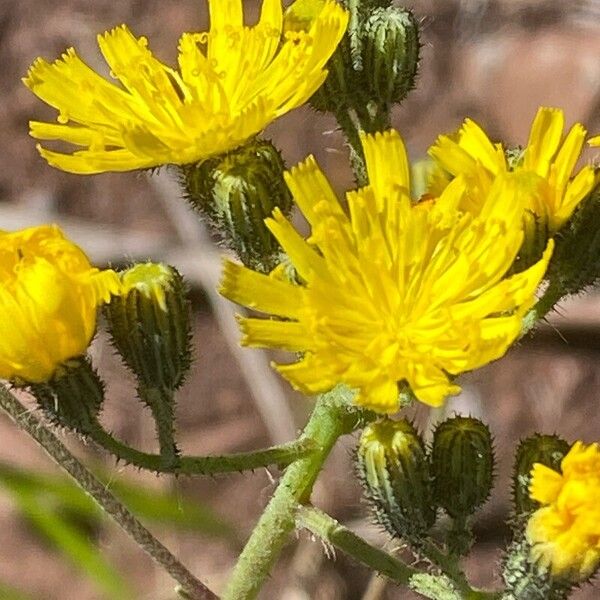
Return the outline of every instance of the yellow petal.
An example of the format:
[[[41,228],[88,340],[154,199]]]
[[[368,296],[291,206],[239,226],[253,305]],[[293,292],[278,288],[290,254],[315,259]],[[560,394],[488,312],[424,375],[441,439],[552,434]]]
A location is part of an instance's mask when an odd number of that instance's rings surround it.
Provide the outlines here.
[[[301,288],[290,283],[275,279],[263,274],[255,272],[247,268],[230,261],[225,261],[220,289],[220,293],[234,302],[261,312],[273,314],[282,317],[299,318],[303,307],[303,292]]]

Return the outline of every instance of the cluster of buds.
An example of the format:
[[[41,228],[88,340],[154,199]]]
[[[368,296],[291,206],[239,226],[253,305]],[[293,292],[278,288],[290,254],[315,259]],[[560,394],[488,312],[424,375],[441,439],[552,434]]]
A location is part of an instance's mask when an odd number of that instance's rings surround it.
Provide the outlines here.
[[[376,520],[393,536],[402,538],[418,550],[436,520],[438,510],[443,509],[453,522],[446,539],[450,550],[457,554],[465,554],[472,543],[467,520],[488,499],[492,486],[494,461],[492,442],[488,428],[477,419],[459,416],[443,421],[435,429],[431,448],[427,451],[424,441],[412,424],[405,420],[396,421],[387,419],[368,426],[363,432],[357,451],[357,468],[368,501],[373,508]]]

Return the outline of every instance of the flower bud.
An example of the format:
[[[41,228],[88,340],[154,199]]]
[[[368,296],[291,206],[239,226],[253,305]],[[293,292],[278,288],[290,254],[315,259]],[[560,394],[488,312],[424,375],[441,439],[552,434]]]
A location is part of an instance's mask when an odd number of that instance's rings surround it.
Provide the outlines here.
[[[414,86],[418,65],[420,48],[418,26],[415,18],[410,11],[393,7],[377,8],[370,12],[363,26],[361,50],[363,78],[371,101],[388,105],[401,102]]]
[[[283,178],[285,167],[280,153],[271,142],[262,140],[252,142],[227,154],[195,164],[180,167],[187,196],[193,207],[206,217],[210,225],[221,237],[225,244],[232,249],[246,266],[267,273],[278,264],[281,250],[278,243],[264,224],[265,218],[270,217],[276,206],[286,215],[292,208],[292,198]]]
[[[436,513],[432,505],[429,469],[423,441],[411,423],[405,420],[395,421],[386,419],[367,426],[363,432],[357,451],[357,469],[364,488],[366,497],[374,509],[377,521],[393,536],[398,536],[415,543],[425,534],[435,521]]]
[[[71,429],[85,435],[94,430],[98,425],[97,417],[101,410],[104,399],[104,384],[88,360],[84,357],[78,357],[68,361],[46,382],[32,384],[28,386],[30,391],[35,398],[39,406],[46,415],[54,424]]]
[[[533,600],[565,600],[571,584],[553,580],[547,570],[541,569],[531,555],[532,548],[525,538],[521,537],[511,543],[502,561],[502,577],[506,587],[506,593],[504,597],[508,600],[514,599]]]
[[[530,495],[540,506],[529,518],[526,530],[526,538],[531,547],[531,560],[536,563],[539,571],[548,572],[553,580],[575,584],[583,582],[592,577],[600,566],[600,505],[597,500],[600,493],[600,444],[584,444],[578,440],[563,458],[558,469],[552,469],[540,463],[534,465],[531,472]]]
[[[494,458],[491,436],[488,427],[478,420],[470,417],[457,416],[446,420],[437,426],[433,439],[431,458],[435,502],[455,519],[465,519],[487,500],[491,491],[493,478]]]
[[[516,517],[529,513],[537,508],[539,504],[530,498],[529,489],[531,481],[531,471],[535,463],[540,463],[552,469],[557,469],[569,449],[569,445],[566,441],[555,435],[544,435],[537,434],[523,440],[517,449],[513,474],[513,503]]]
[[[43,383],[52,378],[66,362],[85,353],[95,332],[98,307],[119,291],[119,278],[113,271],[94,268],[80,248],[67,239],[59,228],[53,225],[44,225],[13,232],[0,232],[0,277],[2,293],[2,319],[0,323],[2,342],[0,349],[0,377],[18,384]]]
[[[142,387],[169,390],[174,390],[181,386],[191,363],[190,303],[187,298],[184,280],[174,267],[158,263],[141,263],[134,266],[121,274],[122,294],[114,299],[106,309],[106,316],[114,345],[126,364],[137,377]]]

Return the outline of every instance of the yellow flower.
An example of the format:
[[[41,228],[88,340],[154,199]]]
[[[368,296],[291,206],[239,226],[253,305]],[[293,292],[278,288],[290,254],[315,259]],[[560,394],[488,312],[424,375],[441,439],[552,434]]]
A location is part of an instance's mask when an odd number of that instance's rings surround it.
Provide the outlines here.
[[[598,444],[585,445],[577,441],[561,462],[561,474],[537,462],[533,467],[530,488],[530,497],[544,505],[531,516],[527,528],[528,541],[533,545],[532,552],[534,559],[551,571],[552,575],[574,581],[581,581],[588,578],[600,564],[600,505],[598,501],[600,494],[600,448]]]
[[[410,198],[409,166],[402,140],[395,131],[362,137],[370,186],[346,194],[350,215],[346,214],[312,156],[286,174],[286,181],[313,232],[306,242],[277,209],[266,223],[292,261],[302,283],[297,286],[273,274],[268,277],[231,262],[226,263],[221,292],[229,299],[263,313],[275,315],[283,320],[249,318],[240,320],[246,345],[277,348],[304,353],[300,361],[289,365],[276,365],[279,372],[301,391],[310,394],[325,391],[342,382],[358,390],[357,403],[383,413],[394,413],[398,407],[398,383],[407,381],[420,401],[436,406],[461,389],[448,377],[478,367],[502,356],[519,334],[523,314],[533,304],[535,291],[545,271],[551,252],[551,244],[541,261],[520,274],[504,279],[523,240],[517,182],[509,175],[499,178],[482,204],[481,214],[477,216],[457,210],[466,190],[463,177],[456,178],[437,200],[413,205]]]
[[[85,254],[65,237],[57,226],[45,225],[14,232],[0,232],[0,378],[37,383],[48,381],[60,365],[86,351],[95,330],[97,306],[120,291],[119,277],[111,270],[101,271],[91,266]]]
[[[591,146],[596,146],[594,147],[600,146],[600,135],[591,138],[588,140],[588,144]]]
[[[83,149],[67,154],[39,147],[40,152],[50,165],[69,172],[84,174],[145,168],[166,164],[188,164],[234,149],[258,133],[276,118],[304,103],[320,86],[327,74],[324,67],[340,40],[347,26],[348,14],[332,0],[327,1],[307,31],[286,32],[282,38],[283,22],[281,0],[264,0],[259,23],[252,27],[244,27],[242,0],[209,0],[211,26],[208,32],[182,34],[179,45],[179,70],[172,69],[155,58],[148,49],[146,38],[136,38],[125,25],[99,36],[98,43],[111,72],[121,85],[111,83],[88,67],[70,47],[53,65],[40,58],[33,64],[24,82],[38,97],[59,111],[58,124],[34,121],[30,123],[32,137],[43,140],[61,140]]]
[[[542,107],[538,111],[532,125],[527,146],[511,160],[507,160],[506,151],[502,145],[492,143],[480,126],[467,118],[458,132],[451,136],[441,135],[428,152],[441,168],[451,176],[466,175],[475,193],[465,199],[468,210],[478,210],[477,202],[492,185],[495,177],[511,171],[521,178],[521,187],[526,198],[525,207],[547,222],[550,232],[558,231],[571,215],[579,203],[586,197],[597,183],[593,166],[585,166],[572,178],[573,172],[581,154],[587,131],[577,122],[563,139],[564,115],[562,110]],[[449,181],[438,171],[431,182],[431,192],[437,192]]]

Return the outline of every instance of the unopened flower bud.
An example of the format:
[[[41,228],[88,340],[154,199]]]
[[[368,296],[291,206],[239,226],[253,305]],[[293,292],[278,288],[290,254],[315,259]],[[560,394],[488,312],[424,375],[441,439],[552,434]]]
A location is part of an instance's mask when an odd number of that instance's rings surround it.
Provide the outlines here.
[[[434,433],[431,458],[435,502],[453,518],[463,519],[470,515],[488,499],[492,487],[494,460],[491,436],[488,427],[479,420],[469,417],[458,416],[447,420],[438,425]]]
[[[121,274],[123,292],[106,308],[106,316],[114,345],[126,364],[137,377],[142,387],[169,390],[174,390],[181,386],[191,363],[190,305],[182,277],[173,266],[155,263],[142,263],[134,266]]]
[[[405,420],[395,421],[386,419],[368,426],[363,432],[357,451],[357,469],[364,488],[366,497],[374,509],[377,521],[392,535],[401,537],[416,543],[435,522],[436,514],[432,504],[429,469],[424,443],[412,424]]]
[[[563,458],[569,450],[569,445],[566,441],[555,435],[543,435],[537,434],[523,440],[517,449],[513,474],[513,501],[515,513],[517,517],[524,515],[538,508],[539,504],[530,498],[529,488],[531,481],[531,471],[535,463],[540,463],[552,469],[558,469]]]
[[[363,25],[362,42],[361,46],[363,79],[369,93],[369,100],[388,105],[401,102],[414,86],[418,66],[420,46],[417,21],[410,11],[393,7],[375,9],[370,12]]]
[[[195,164],[180,167],[188,200],[206,218],[213,229],[236,254],[246,266],[267,273],[278,264],[281,251],[277,242],[265,225],[264,220],[272,215],[273,209],[278,208],[285,214],[291,212],[292,198],[283,178],[285,167],[280,153],[270,141],[256,140],[227,154]]]
[[[62,365],[48,381],[28,385],[30,391],[45,414],[54,424],[73,430],[81,434],[85,435],[97,428],[98,424],[97,418],[102,408],[104,397],[104,384],[86,357],[81,356],[70,360]]]

